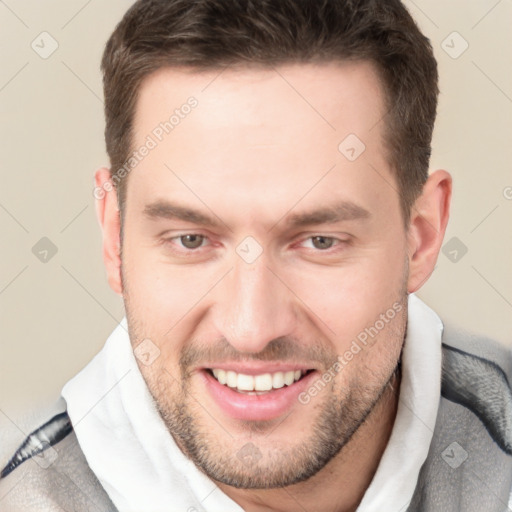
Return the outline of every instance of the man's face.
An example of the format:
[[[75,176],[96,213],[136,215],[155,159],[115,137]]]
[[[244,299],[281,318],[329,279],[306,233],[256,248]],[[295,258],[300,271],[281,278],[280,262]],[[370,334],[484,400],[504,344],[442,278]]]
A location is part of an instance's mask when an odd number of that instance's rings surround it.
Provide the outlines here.
[[[406,329],[407,245],[396,182],[387,163],[382,136],[385,111],[383,95],[374,69],[369,63],[345,63],[199,73],[165,69],[147,78],[141,87],[134,124],[134,150],[147,143],[149,135],[157,144],[129,175],[124,225],[122,268],[124,295],[131,340],[134,346],[148,338],[161,352],[151,365],[138,364],[168,428],[183,451],[213,479],[238,487],[269,487],[287,485],[309,478],[336,456],[370,412],[395,371]],[[179,109],[176,125],[166,133],[160,125]],[[191,96],[198,102],[193,108],[181,108]]]

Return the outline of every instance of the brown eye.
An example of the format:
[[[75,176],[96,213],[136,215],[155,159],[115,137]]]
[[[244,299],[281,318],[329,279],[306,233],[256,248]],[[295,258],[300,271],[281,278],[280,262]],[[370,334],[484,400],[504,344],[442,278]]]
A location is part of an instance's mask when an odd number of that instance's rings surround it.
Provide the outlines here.
[[[188,234],[179,237],[182,245],[186,248],[189,249],[195,249],[201,246],[202,245],[205,238],[204,236],[196,234]]]
[[[319,236],[315,236],[311,238],[313,246],[317,249],[328,249],[332,247],[334,243],[334,238],[330,237]]]

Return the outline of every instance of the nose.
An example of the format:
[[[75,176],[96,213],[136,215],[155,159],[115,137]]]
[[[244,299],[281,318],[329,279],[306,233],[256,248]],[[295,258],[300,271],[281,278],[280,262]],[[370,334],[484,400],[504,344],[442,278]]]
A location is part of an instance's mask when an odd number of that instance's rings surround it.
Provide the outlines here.
[[[271,270],[267,265],[264,258],[260,257],[256,262],[249,264],[241,260],[235,262],[235,266],[223,281],[216,298],[216,303],[214,307],[214,322],[217,330],[237,351],[247,353],[257,353],[263,350],[270,341],[283,336],[289,336],[294,332],[296,324],[296,312],[293,294],[281,280],[275,271]]]

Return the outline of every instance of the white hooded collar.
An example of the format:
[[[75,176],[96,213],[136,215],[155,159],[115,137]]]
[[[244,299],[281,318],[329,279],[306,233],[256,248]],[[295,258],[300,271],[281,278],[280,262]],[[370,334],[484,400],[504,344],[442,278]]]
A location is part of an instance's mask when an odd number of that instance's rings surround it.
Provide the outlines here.
[[[127,330],[127,322],[124,318],[109,337],[104,347],[88,365],[65,385],[62,391],[77,438],[89,465],[103,486],[119,512],[159,511],[220,512],[242,512],[242,508],[226,495],[183,454],[172,438],[158,412],[135,360]],[[368,512],[387,510],[405,510],[413,494],[420,469],[427,456],[435,424],[440,397],[442,322],[436,314],[414,295],[410,295],[408,305],[408,326],[402,361],[402,375],[397,415],[391,436],[375,475],[357,511]]]

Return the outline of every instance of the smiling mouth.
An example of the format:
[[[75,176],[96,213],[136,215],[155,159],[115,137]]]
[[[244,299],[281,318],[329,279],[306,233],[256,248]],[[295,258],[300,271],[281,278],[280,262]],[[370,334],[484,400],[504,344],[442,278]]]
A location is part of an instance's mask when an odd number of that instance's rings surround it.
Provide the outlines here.
[[[280,371],[271,373],[266,373],[255,375],[249,375],[229,370],[219,369],[205,369],[212,376],[221,384],[243,394],[256,395],[266,394],[286,386],[291,386],[314,370],[292,370],[284,372]]]

